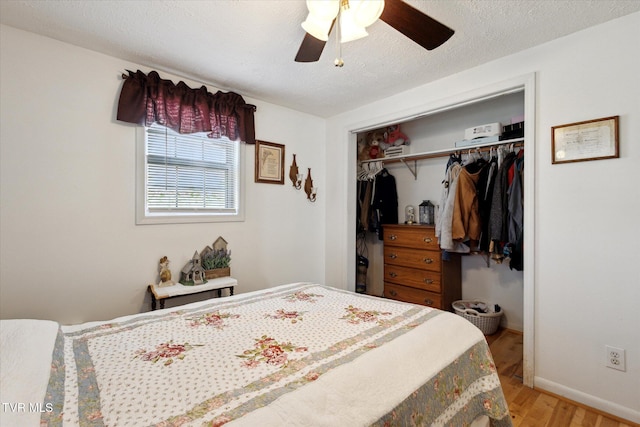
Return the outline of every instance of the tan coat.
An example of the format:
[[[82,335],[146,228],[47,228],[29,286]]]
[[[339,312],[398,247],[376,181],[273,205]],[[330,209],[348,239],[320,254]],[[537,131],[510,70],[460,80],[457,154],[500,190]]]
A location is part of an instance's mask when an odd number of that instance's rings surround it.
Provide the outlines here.
[[[479,240],[481,233],[481,225],[478,207],[478,200],[476,190],[476,186],[480,175],[480,171],[474,174],[469,173],[463,166],[459,174],[454,205],[452,223],[452,236],[453,240],[464,241],[468,239],[475,243]]]

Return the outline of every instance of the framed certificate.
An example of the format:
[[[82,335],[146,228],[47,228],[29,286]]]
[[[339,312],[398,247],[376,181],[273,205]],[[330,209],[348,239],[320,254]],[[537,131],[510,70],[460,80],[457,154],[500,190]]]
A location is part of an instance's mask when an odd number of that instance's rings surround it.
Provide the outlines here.
[[[619,158],[619,141],[618,136],[619,116],[613,116],[604,118],[556,126],[552,127],[552,164],[614,158]]]
[[[256,141],[255,148],[255,182],[263,183],[284,184],[284,171],[285,145],[263,141]]]

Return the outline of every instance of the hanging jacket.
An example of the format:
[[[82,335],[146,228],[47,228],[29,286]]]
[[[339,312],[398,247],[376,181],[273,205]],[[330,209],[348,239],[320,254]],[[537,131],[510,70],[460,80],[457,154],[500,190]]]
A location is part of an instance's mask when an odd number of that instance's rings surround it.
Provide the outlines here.
[[[382,224],[398,224],[398,200],[395,177],[389,173],[385,168],[376,176],[375,184],[374,197],[372,203],[372,210],[375,211],[379,221],[377,231],[379,239],[382,240]]]
[[[485,161],[479,161],[465,166],[460,172],[456,191],[452,221],[452,239],[463,242],[470,239],[472,247],[477,246],[477,242],[480,238],[481,230],[481,225],[479,211],[479,201],[477,191],[477,185],[483,169],[487,164]]]
[[[477,186],[478,190],[478,207],[481,225],[481,234],[478,248],[480,251],[489,252],[489,245],[490,241],[489,234],[489,222],[495,179],[498,169],[498,160],[496,155],[491,158],[488,166],[483,169]]]
[[[358,223],[357,232],[369,230],[371,215],[371,202],[373,182],[369,180],[364,181],[358,181],[358,206],[357,215]]]
[[[516,153],[510,152],[504,158],[498,170],[494,185],[491,208],[489,219],[489,237],[492,241],[503,242],[508,239],[507,212],[507,208],[508,172],[516,157]]]
[[[445,181],[443,183],[443,190],[440,203],[440,212],[437,230],[437,235],[441,249],[449,252],[466,253],[470,252],[470,248],[462,242],[453,240],[453,231],[452,227],[453,221],[454,207],[459,175],[463,167],[460,163],[452,163],[447,170]]]
[[[508,216],[508,222],[507,227],[508,231],[507,238],[508,242],[513,243],[517,242],[522,233],[523,225],[523,195],[522,170],[524,163],[523,158],[518,158],[514,163],[514,168],[513,179],[507,192],[508,198],[507,204]]]
[[[435,235],[440,241],[442,233],[442,218],[444,218],[444,212],[450,189],[452,177],[451,178],[450,169],[453,164],[460,164],[462,161],[460,157],[453,154],[451,154],[445,169],[445,177],[441,184],[442,184],[439,202],[436,207],[437,211],[435,217]]]

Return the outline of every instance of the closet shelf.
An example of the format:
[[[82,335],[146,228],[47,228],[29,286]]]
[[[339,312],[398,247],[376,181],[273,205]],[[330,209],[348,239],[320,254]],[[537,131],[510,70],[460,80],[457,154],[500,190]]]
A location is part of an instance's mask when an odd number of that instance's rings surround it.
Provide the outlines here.
[[[467,147],[460,147],[430,151],[377,159],[364,160],[359,163],[364,163],[381,162],[382,164],[397,163],[399,162],[404,163],[417,180],[417,161],[430,158],[445,157],[453,153],[464,152],[478,149],[481,151],[486,151],[492,147],[500,145],[513,144],[516,146],[522,146],[524,142],[524,138],[515,138],[513,139],[505,140],[482,144],[475,145]],[[405,162],[412,161],[414,162],[413,169]]]

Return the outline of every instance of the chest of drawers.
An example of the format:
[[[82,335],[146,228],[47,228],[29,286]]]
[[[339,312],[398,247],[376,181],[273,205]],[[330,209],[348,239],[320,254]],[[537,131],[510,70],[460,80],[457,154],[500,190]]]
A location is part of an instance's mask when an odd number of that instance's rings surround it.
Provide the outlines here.
[[[451,253],[448,260],[442,260],[442,254],[435,236],[435,227],[426,225],[385,225],[383,241],[384,245],[384,296],[388,298],[425,305],[444,310],[451,310],[451,305],[453,301],[461,299],[461,264],[460,255]]]

